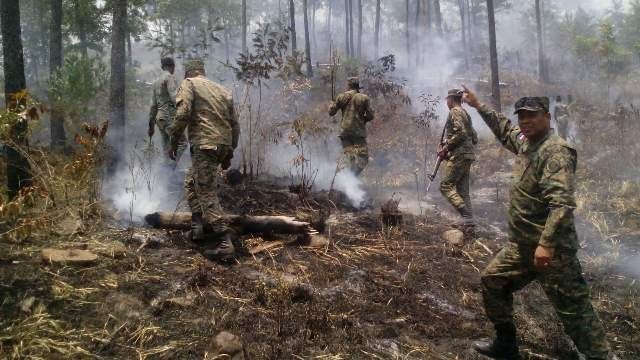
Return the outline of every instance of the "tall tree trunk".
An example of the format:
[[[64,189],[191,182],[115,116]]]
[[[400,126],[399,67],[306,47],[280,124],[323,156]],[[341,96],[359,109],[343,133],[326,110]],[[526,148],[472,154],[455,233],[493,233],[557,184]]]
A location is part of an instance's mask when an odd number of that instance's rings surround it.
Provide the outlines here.
[[[50,49],[50,78],[55,78],[62,65],[63,58],[62,51],[62,23],[63,13],[62,0],[51,0],[51,20],[50,41],[49,45]],[[55,149],[63,148],[65,144],[66,138],[64,126],[64,119],[62,110],[50,94],[49,100],[51,105],[50,121],[51,147]]]
[[[440,2],[439,0],[434,0],[433,6],[434,14],[435,25],[437,33],[441,36],[443,34],[442,19],[442,15],[441,11]]]
[[[317,4],[317,0],[312,0],[313,2],[312,9],[311,26],[311,30],[312,46],[314,54],[317,53],[317,47],[316,26],[316,18]]]
[[[433,8],[432,1],[434,0],[426,0],[426,31],[428,35],[432,32],[433,22]]]
[[[362,0],[358,0],[357,7],[358,5],[358,27],[357,48],[357,55],[360,59],[362,56],[362,44],[363,22],[363,13]]]
[[[297,50],[297,35],[296,30],[295,11],[295,7],[294,0],[289,0],[289,14],[291,38],[291,46],[292,54],[294,57]]]
[[[127,17],[127,0],[114,0],[112,3],[113,11],[111,47],[111,68],[110,91],[110,101],[111,145],[116,149],[122,149],[125,143],[125,126],[126,122],[125,101],[125,76],[126,72],[125,59],[125,52]],[[116,165],[120,162],[120,158],[116,156]]]
[[[127,31],[126,39],[126,43],[127,51],[126,49],[127,55],[127,65],[132,68],[133,66],[133,59],[132,46],[132,42],[131,35],[129,31]]]
[[[79,45],[81,54],[85,59],[88,55],[87,32],[85,24],[85,17],[87,16],[83,10],[83,5],[85,0],[75,0],[73,4],[74,4],[75,18],[78,23],[76,24],[78,28],[78,33]]]
[[[351,56],[350,55],[349,33],[349,0],[344,0],[345,6],[344,5],[345,11],[344,9],[345,19],[345,49],[347,57]]]
[[[327,17],[327,30],[329,43],[329,47],[333,48],[332,47],[333,43],[332,30],[332,26],[333,6],[333,0],[329,0],[329,7]],[[330,57],[334,56],[330,53]]]
[[[490,52],[491,72],[491,81],[492,95],[494,106],[497,111],[501,111],[501,100],[499,82],[499,71],[497,49],[495,25],[495,19],[494,4],[493,0],[486,0],[487,2],[488,19]]]
[[[356,56],[355,55],[354,31],[353,20],[354,19],[353,12],[353,0],[349,0],[349,41],[350,53],[351,57],[352,57]]]
[[[375,27],[374,43],[375,51],[375,58],[378,59],[379,57],[379,49],[381,18],[381,0],[377,0],[376,8]]]
[[[3,60],[5,87],[5,103],[7,108],[12,109],[18,105],[15,101],[15,94],[27,89],[24,70],[24,61],[21,37],[20,12],[19,1],[13,1],[1,0],[0,5],[0,21],[2,36]],[[28,144],[28,125],[24,120],[11,128],[12,144],[6,144],[6,165],[8,194],[10,198],[15,197],[21,188],[27,186],[31,183],[31,170],[27,160],[19,150],[27,150]]]
[[[544,48],[543,41],[542,15],[541,12],[541,0],[535,0],[535,8],[536,18],[537,34],[538,56],[538,72],[540,82],[547,82],[545,66]]]
[[[416,48],[416,67],[417,65],[418,67],[421,62],[421,42],[422,36],[418,35],[420,34],[420,20],[421,6],[422,0],[416,0],[416,6],[415,23],[414,28],[416,35],[416,40],[415,44]]]
[[[248,27],[247,20],[247,0],[242,0],[242,10],[241,8],[242,14],[242,25],[241,23],[242,28],[241,33],[242,31],[241,37],[242,35],[242,53],[247,54],[248,49],[247,48],[247,25]]]
[[[468,42],[467,47],[469,57],[472,52],[471,44],[472,34],[472,26],[471,17],[470,4],[470,0],[464,0],[465,4],[466,13],[467,25],[467,38]]]
[[[410,32],[411,25],[410,20],[410,0],[405,0],[406,22],[406,27],[405,36],[407,56],[407,67],[409,68],[411,65],[411,53]]]
[[[465,70],[468,70],[469,68],[468,50],[467,39],[466,25],[465,8],[464,0],[458,0],[459,10],[461,21],[461,37],[463,49],[463,54],[465,66]]]
[[[308,10],[308,0],[303,0],[303,10],[304,12],[303,17],[304,21],[305,39],[305,57],[307,69],[307,77],[313,77],[313,70],[311,60],[311,47],[309,27]]]

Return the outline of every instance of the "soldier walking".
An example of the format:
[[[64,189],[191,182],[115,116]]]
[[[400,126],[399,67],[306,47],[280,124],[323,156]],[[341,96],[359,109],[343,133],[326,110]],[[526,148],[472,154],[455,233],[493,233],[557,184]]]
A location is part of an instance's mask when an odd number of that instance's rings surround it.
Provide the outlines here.
[[[470,168],[475,159],[474,148],[478,141],[477,134],[473,127],[470,115],[462,107],[462,99],[463,91],[459,89],[450,89],[446,99],[450,111],[445,126],[445,140],[438,155],[446,160],[443,178],[440,184],[440,191],[447,200],[458,212],[462,216],[466,230],[472,230],[473,224],[472,206],[469,192],[470,180]]]
[[[558,95],[556,98],[556,103],[554,113],[554,117],[556,125],[557,134],[561,137],[566,140],[568,135],[569,121],[569,104],[563,104],[562,97]]]
[[[166,160],[164,164],[168,167],[175,168],[175,162],[168,158],[170,142],[170,137],[168,131],[176,112],[175,97],[176,99],[177,82],[174,74],[175,70],[175,64],[173,58],[169,57],[165,57],[161,59],[162,75],[152,83],[152,100],[149,113],[149,120],[148,135],[151,139],[155,132],[156,124],[160,133],[162,148],[162,153]],[[183,135],[178,143],[177,159],[179,159],[186,147],[186,140]]]
[[[566,141],[552,132],[550,126],[549,99],[545,97],[525,97],[515,103],[515,112],[518,116],[519,126],[515,126],[503,115],[480,103],[473,92],[465,88],[463,101],[475,108],[503,146],[516,155],[515,178],[512,186],[509,213],[509,241],[482,273],[482,282],[484,305],[487,316],[495,326],[496,338],[490,342],[478,341],[473,344],[474,349],[482,354],[493,358],[510,359],[520,359],[513,315],[513,293],[535,280],[539,282],[553,305],[567,333],[573,340],[578,350],[590,360],[604,360],[612,356],[603,328],[591,304],[589,288],[582,274],[581,266],[576,254],[579,246],[574,221],[573,211],[577,207],[574,195],[577,158],[576,150],[569,146]]]
[[[179,140],[187,128],[192,161],[192,166],[185,179],[185,188],[192,213],[192,228],[191,235],[193,241],[210,240],[216,241],[216,247],[204,253],[212,258],[223,261],[231,260],[236,252],[233,243],[236,235],[230,230],[217,195],[219,177],[218,172],[220,167],[227,169],[233,156],[233,151],[237,147],[240,130],[234,109],[232,94],[228,89],[206,78],[203,60],[196,59],[188,61],[185,65],[185,77],[177,93],[176,102],[177,109],[174,122],[169,131],[171,138],[169,157],[176,159]]]
[[[367,95],[360,93],[360,86],[358,77],[353,77],[348,79],[348,90],[338,95],[336,99],[330,104],[329,113],[333,117],[338,110],[342,110],[341,131],[340,138],[342,145],[347,167],[357,176],[366,168],[369,158],[366,138],[367,138],[366,124],[374,119],[374,111],[371,106],[370,99]]]

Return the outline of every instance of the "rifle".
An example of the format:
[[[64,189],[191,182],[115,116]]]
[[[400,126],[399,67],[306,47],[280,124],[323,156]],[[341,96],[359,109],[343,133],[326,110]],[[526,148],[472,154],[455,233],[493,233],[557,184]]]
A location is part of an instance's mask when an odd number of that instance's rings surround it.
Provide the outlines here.
[[[432,183],[434,180],[437,174],[442,162],[446,159],[445,157],[438,155],[436,160],[436,164],[434,169],[432,173],[427,175],[427,176],[429,180],[426,190],[426,192],[428,192]],[[446,122],[441,135],[440,144],[439,146],[442,147],[444,144],[444,140],[446,129],[448,122]]]

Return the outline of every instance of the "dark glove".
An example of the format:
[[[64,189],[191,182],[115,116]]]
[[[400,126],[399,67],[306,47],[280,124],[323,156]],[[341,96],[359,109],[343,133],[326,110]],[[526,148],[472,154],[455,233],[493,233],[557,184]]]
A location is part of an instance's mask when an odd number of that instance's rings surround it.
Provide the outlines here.
[[[438,156],[439,157],[443,159],[448,159],[449,157],[449,152],[446,146],[440,149],[437,154]]]

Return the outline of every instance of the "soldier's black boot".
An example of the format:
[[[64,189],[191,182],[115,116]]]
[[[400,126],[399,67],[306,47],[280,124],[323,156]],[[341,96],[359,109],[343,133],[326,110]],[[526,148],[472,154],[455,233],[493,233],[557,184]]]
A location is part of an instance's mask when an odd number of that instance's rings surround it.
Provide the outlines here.
[[[518,348],[515,325],[511,324],[504,324],[502,325],[496,325],[496,338],[492,341],[477,341],[473,343],[473,349],[483,355],[494,359],[513,360],[521,360],[521,357]]]
[[[204,255],[208,258],[212,260],[224,263],[232,262],[235,258],[236,251],[233,243],[237,235],[232,231],[227,231],[218,241],[213,248],[204,251]]]
[[[457,209],[463,219],[463,221],[459,229],[464,232],[466,238],[475,238],[475,225],[472,212],[466,205],[461,207]]]
[[[192,213],[191,232],[191,240],[194,242],[198,242],[203,241],[205,237],[204,235],[204,231],[203,218],[201,213],[194,212]]]

